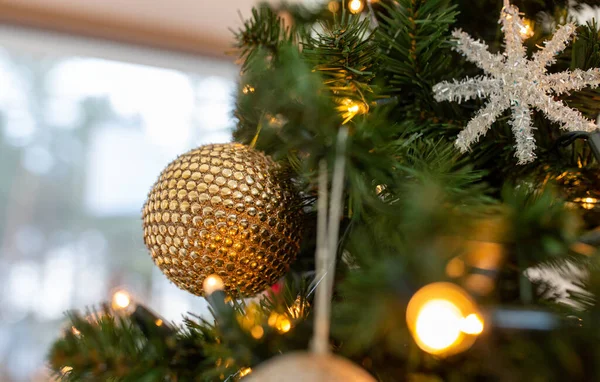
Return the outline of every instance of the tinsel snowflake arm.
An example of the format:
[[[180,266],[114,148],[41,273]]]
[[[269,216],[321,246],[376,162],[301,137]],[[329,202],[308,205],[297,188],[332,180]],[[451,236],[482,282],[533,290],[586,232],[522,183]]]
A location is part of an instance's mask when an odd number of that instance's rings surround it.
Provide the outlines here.
[[[562,26],[556,31],[551,40],[544,42],[545,46],[534,54],[533,60],[537,66],[545,67],[556,62],[556,56],[566,48],[567,44],[577,29],[574,23],[570,23]]]
[[[516,142],[516,150],[515,155],[518,159],[518,164],[525,164],[535,160],[535,140],[533,134],[533,130],[531,112],[527,105],[514,105],[511,107],[512,113],[512,117],[510,123]]]
[[[462,152],[467,152],[472,144],[478,141],[481,136],[485,134],[496,120],[510,105],[508,98],[503,96],[494,94],[486,106],[478,111],[477,115],[475,116],[459,134],[455,144],[460,150]]]
[[[459,103],[476,98],[486,98],[491,94],[499,91],[500,85],[500,80],[494,78],[481,76],[476,78],[469,78],[459,81],[453,80],[453,82],[449,82],[445,81],[437,84],[433,87],[434,97],[438,102],[445,101],[454,101]]]
[[[585,71],[578,69],[572,72],[568,71],[550,74],[544,76],[544,85],[548,86],[557,94],[561,94],[573,89],[576,91],[589,86],[594,88],[600,86],[600,68],[595,68]]]
[[[455,49],[464,55],[467,60],[475,64],[487,73],[494,75],[501,73],[503,66],[504,59],[502,55],[490,53],[487,44],[481,41],[473,39],[466,33],[458,29],[452,32],[452,36],[456,39],[456,45]]]
[[[526,52],[521,36],[520,31],[524,24],[519,15],[518,8],[513,5],[510,5],[502,9],[501,21],[505,39],[507,61],[510,65],[518,63],[520,61],[525,60]]]
[[[559,123],[563,129],[571,131],[594,131],[597,127],[595,123],[587,119],[578,111],[567,106],[561,101],[557,101],[550,97],[545,95],[540,97],[534,98],[534,106],[543,112],[551,121]]]

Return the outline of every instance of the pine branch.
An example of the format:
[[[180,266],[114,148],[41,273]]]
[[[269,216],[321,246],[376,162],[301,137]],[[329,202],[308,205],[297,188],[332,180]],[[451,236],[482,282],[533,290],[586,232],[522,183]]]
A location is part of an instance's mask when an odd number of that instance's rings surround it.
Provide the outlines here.
[[[383,5],[387,13],[379,15],[380,25],[377,36],[385,63],[385,75],[388,86],[393,93],[402,92],[402,98],[409,98],[408,102],[412,101],[412,96],[427,100],[431,99],[431,87],[442,78],[449,75],[451,58],[449,54],[449,28],[454,23],[457,13],[454,6],[450,6],[446,0],[433,0],[429,1],[417,0],[401,0],[389,5]]]
[[[51,366],[58,375],[62,375],[65,381],[88,381],[103,380],[126,381],[161,381],[176,378],[181,381],[198,381],[202,371],[207,368],[206,357],[202,350],[205,342],[214,341],[215,337],[210,335],[212,329],[205,326],[198,332],[206,335],[192,343],[180,340],[178,331],[169,327],[167,323],[160,321],[142,307],[138,307],[132,316],[116,315],[107,308],[97,312],[88,312],[86,318],[75,312],[69,314],[71,329],[53,345],[49,357]]]
[[[374,35],[370,31],[370,24],[368,19],[361,19],[357,16],[353,16],[343,13],[338,21],[322,23],[320,31],[316,31],[315,35],[303,44],[303,54],[309,64],[322,74],[325,85],[329,88],[335,97],[341,100],[349,99],[367,105],[373,96],[373,90],[370,85],[376,75],[375,70],[378,66],[379,60],[378,49],[374,41]]]
[[[242,72],[246,69],[249,61],[260,51],[267,51],[270,58],[274,58],[277,54],[279,47],[283,44],[291,43],[294,39],[294,31],[290,28],[285,26],[282,19],[270,8],[266,6],[252,9],[252,18],[245,20],[243,28],[237,31],[232,31],[236,40],[235,47],[242,62]]]
[[[536,190],[530,190],[524,184],[519,187],[507,186],[503,193],[503,199],[509,209],[508,216],[512,232],[511,237],[517,247],[516,251],[521,258],[520,262],[522,269],[548,261],[552,258],[564,256],[569,253],[569,247],[576,241],[578,234],[579,220],[573,212],[566,208],[564,202],[557,197],[554,191],[550,189]]]

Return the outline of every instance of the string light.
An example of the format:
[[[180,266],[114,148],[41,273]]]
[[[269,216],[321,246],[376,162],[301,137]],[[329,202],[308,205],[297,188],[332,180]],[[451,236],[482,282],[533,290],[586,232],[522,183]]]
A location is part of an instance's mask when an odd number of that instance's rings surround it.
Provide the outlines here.
[[[448,301],[444,300],[432,300],[423,305],[416,319],[416,334],[420,341],[420,347],[424,350],[434,354],[450,347],[459,339],[460,331],[461,312],[455,305]]]
[[[574,199],[574,202],[579,204],[582,208],[589,210],[596,208],[599,203],[599,200],[595,198],[590,197],[587,197],[583,198],[578,198]]]
[[[467,293],[459,287],[450,283],[434,283],[421,288],[411,299],[407,308],[407,323],[416,343],[422,350],[435,355],[446,356],[466,350],[473,344],[477,335],[481,334],[484,329],[484,322],[478,312],[475,304]]]
[[[531,20],[524,18],[522,20],[522,24],[519,30],[519,33],[523,40],[527,39],[533,36],[534,35],[533,24]]]
[[[215,275],[210,275],[204,280],[203,285],[203,289],[206,295],[210,295],[215,292],[224,290],[224,284],[222,280],[219,276]]]
[[[351,13],[356,14],[362,11],[364,7],[364,2],[360,0],[351,0],[348,5],[349,9]]]
[[[244,377],[251,373],[252,371],[252,369],[248,367],[241,370],[240,369],[239,375],[240,377]]]
[[[479,315],[472,313],[466,317],[461,320],[460,327],[461,331],[467,334],[474,335],[478,335],[482,333],[484,328],[484,324],[483,321]]]
[[[119,290],[114,293],[112,297],[112,301],[111,305],[114,310],[119,311],[125,310],[130,307],[131,303],[131,297],[129,293],[127,291],[123,290]]]
[[[291,329],[292,325],[291,321],[289,319],[286,315],[275,312],[271,312],[271,313],[268,319],[268,325],[274,328],[281,333],[287,333]]]
[[[255,92],[255,88],[248,84],[244,86],[242,90],[243,94],[247,94]]]
[[[339,10],[340,6],[338,1],[330,1],[328,4],[328,10],[333,13],[337,13]]]
[[[342,100],[340,104],[337,108],[341,113],[344,119],[343,123],[345,124],[358,114],[364,114],[369,111],[367,105],[363,102],[353,100],[348,98]]]

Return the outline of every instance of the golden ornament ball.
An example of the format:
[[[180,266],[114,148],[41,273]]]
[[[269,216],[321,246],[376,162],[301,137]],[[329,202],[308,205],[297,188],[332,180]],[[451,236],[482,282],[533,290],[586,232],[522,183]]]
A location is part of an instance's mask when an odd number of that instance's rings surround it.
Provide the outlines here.
[[[179,287],[197,295],[203,295],[202,285],[205,278],[212,274],[220,275],[224,283],[226,293],[233,297],[254,295],[274,284],[286,273],[299,248],[301,210],[289,178],[283,181],[277,164],[266,155],[242,144],[231,143],[201,146],[182,155],[168,165],[152,188],[143,209],[144,242],[149,249],[155,263],[168,278]]]
[[[291,382],[350,382],[374,382],[376,381],[368,372],[346,359],[335,355],[319,355],[303,352],[298,352],[279,356],[260,365],[242,380],[249,382],[278,382],[282,381]]]

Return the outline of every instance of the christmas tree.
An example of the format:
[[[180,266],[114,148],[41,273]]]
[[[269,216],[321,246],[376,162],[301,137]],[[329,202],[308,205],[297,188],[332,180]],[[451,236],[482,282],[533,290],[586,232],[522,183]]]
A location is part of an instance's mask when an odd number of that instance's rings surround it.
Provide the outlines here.
[[[182,327],[163,321],[158,314],[123,297],[90,312],[70,312],[67,329],[50,350],[49,363],[58,376],[67,381],[109,380],[122,381],[310,381],[390,381],[551,380],[588,381],[600,378],[600,311],[596,297],[600,292],[599,230],[600,192],[600,133],[596,121],[600,108],[600,35],[596,22],[578,24],[574,16],[588,5],[566,1],[434,0],[333,0],[314,8],[288,4],[258,6],[233,37],[241,69],[235,114],[238,122],[233,134],[235,143],[203,146],[177,157],[159,176],[142,211],[143,236],[152,260],[175,285],[210,301],[212,318],[190,315]]]

